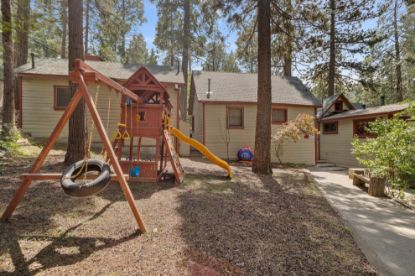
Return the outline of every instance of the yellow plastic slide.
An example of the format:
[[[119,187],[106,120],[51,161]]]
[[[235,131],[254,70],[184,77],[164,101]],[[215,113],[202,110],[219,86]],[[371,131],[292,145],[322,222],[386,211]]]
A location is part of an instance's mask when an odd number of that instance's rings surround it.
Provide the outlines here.
[[[202,154],[208,158],[211,162],[224,169],[228,172],[228,177],[232,178],[233,174],[232,173],[231,168],[227,162],[221,159],[214,154],[205,146],[196,140],[189,137],[183,133],[179,130],[173,127],[170,128],[170,133],[177,138],[188,144],[196,149]]]

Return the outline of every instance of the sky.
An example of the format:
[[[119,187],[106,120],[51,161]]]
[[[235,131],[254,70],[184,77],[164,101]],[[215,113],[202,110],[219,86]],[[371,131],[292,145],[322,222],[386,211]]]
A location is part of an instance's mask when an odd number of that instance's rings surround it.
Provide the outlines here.
[[[146,19],[146,22],[140,26],[135,27],[133,33],[142,33],[149,49],[155,48],[154,44],[153,44],[156,32],[156,27],[158,19],[156,6],[148,0],[143,0],[144,8],[144,15]],[[228,27],[225,19],[223,19],[218,21],[219,27],[223,33],[226,37],[226,44],[228,47],[228,51],[236,51],[236,43],[237,35],[236,31]],[[194,64],[194,69],[201,69],[201,64]]]
[[[142,33],[147,44],[148,49],[156,48],[153,43],[156,33],[156,27],[158,19],[156,6],[148,0],[143,0],[144,8],[144,15],[146,19],[146,22],[139,26],[134,27],[127,40],[133,36],[131,35]],[[219,28],[226,37],[226,41],[225,41],[228,51],[235,51],[236,49],[237,31],[228,25],[225,18],[218,21]],[[366,29],[376,28],[376,20],[370,20],[363,23],[363,27]],[[201,64],[195,63],[193,65],[193,69],[201,69]],[[158,53],[161,60],[162,58],[162,53]]]

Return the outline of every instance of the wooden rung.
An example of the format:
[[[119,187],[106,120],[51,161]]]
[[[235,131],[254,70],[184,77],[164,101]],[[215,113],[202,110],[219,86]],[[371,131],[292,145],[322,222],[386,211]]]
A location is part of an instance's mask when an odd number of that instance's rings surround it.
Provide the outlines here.
[[[57,180],[61,178],[62,176],[62,174],[58,173],[25,173],[20,175],[20,178],[28,178],[32,180]],[[96,177],[96,175],[88,175],[87,174],[86,179],[95,179]],[[112,180],[118,180],[116,174],[112,174],[111,177]],[[124,175],[127,181],[129,179],[129,175]]]

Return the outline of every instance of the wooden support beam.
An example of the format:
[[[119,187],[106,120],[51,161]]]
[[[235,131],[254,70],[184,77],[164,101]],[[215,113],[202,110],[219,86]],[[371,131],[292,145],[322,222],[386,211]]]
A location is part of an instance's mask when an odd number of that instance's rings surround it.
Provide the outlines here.
[[[120,84],[118,83],[106,76],[97,71],[83,61],[79,59],[76,59],[74,63],[74,71],[80,70],[81,71],[89,78],[91,77],[91,74],[95,74],[95,80],[98,80],[103,83],[112,88],[116,91],[130,98],[135,102],[142,104],[143,102],[140,97],[139,97],[134,93]],[[72,81],[76,83],[80,80],[79,79],[78,77],[72,74],[68,75]]]
[[[136,221],[142,233],[147,232],[146,227],[140,213],[139,212],[136,205],[135,200],[129,187],[121,167],[116,156],[111,144],[110,140],[105,132],[105,128],[99,116],[99,114],[93,101],[91,97],[88,92],[86,84],[83,80],[82,75],[79,75],[79,90],[83,93],[84,97],[92,118],[95,124],[96,129],[100,136],[109,158],[111,164],[115,172],[118,177],[118,181],[121,188],[128,203]]]
[[[61,173],[25,173],[20,175],[20,178],[25,179],[29,179],[33,181],[38,180],[57,180],[61,179],[62,175]],[[87,179],[94,179],[98,176],[96,175],[88,175],[88,174],[84,177]],[[115,174],[111,174],[111,180],[118,180],[118,176]],[[129,179],[129,175],[124,175],[127,181]],[[82,178],[85,176],[81,176],[78,178]]]
[[[141,146],[142,138],[143,137],[139,136],[137,148],[137,160],[140,160],[141,156]]]
[[[32,166],[30,173],[38,173],[49,152],[52,148],[67,122],[71,116],[83,95],[79,89],[74,95],[68,105],[60,119],[49,137],[46,144]],[[30,178],[25,178],[18,189],[13,198],[9,203],[1,218],[2,221],[7,220],[13,213],[15,209],[20,202],[27,191],[32,182]]]

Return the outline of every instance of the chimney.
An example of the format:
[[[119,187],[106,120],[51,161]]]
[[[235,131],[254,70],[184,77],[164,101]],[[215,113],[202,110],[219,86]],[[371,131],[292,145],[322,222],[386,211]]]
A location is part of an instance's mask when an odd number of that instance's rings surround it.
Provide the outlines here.
[[[208,99],[210,98],[211,94],[211,80],[212,79],[208,78],[208,90],[206,95]]]
[[[380,97],[380,104],[381,106],[385,105],[385,96],[383,95],[381,96]]]
[[[32,69],[35,69],[35,57],[34,53],[29,54],[31,55],[31,57]]]

